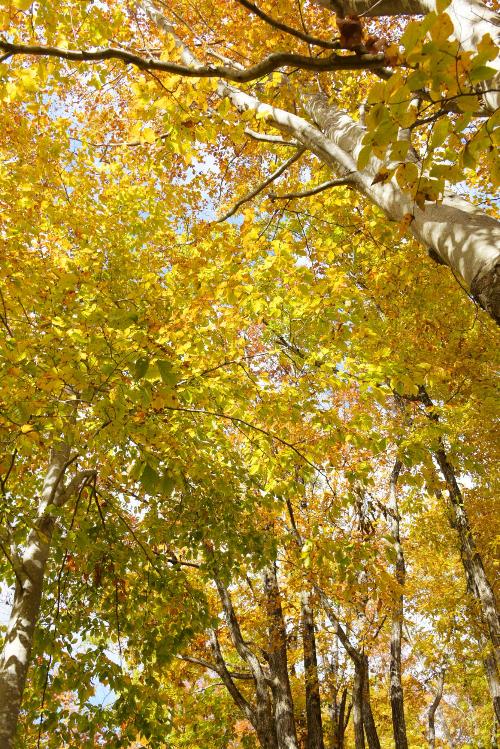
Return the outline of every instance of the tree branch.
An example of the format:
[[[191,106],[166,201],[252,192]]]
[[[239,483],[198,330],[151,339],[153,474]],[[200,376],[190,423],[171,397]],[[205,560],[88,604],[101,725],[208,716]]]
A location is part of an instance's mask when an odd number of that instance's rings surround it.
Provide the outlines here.
[[[293,141],[287,141],[280,137],[275,135],[269,134],[265,134],[259,133],[249,128],[245,128],[244,132],[248,135],[255,140],[263,142],[267,142],[276,144],[280,145],[291,146],[298,148],[299,144]]]
[[[224,677],[220,665],[213,664],[203,659],[185,655],[177,655],[176,657],[180,660],[197,665],[198,665],[216,673],[220,676]],[[232,679],[253,680],[253,676],[250,673],[226,671]]]
[[[314,71],[361,70],[378,70],[384,67],[384,57],[380,54],[331,55],[323,58],[313,58],[292,53],[273,53],[258,63],[247,68],[240,69],[233,66],[187,65],[165,61],[152,57],[143,57],[127,50],[110,47],[93,50],[72,50],[51,46],[16,44],[0,38],[0,47],[8,56],[21,55],[58,58],[74,62],[96,62],[110,60],[118,60],[127,65],[132,65],[142,70],[164,72],[185,77],[200,78],[216,78],[240,83],[252,81],[265,76],[283,67],[290,67]]]
[[[308,190],[301,192],[290,193],[282,195],[278,195],[274,193],[269,193],[268,196],[272,201],[279,200],[288,200],[307,197],[317,194],[329,188],[340,186],[354,186],[354,179],[347,177],[335,179],[324,182],[317,186]]]
[[[273,18],[266,13],[249,0],[235,0],[260,18],[266,23],[276,29],[280,30],[309,44],[322,47],[328,49],[339,49],[339,42],[320,39],[309,34],[293,28]]]
[[[341,625],[336,615],[325,594],[321,588],[315,584],[314,588],[319,597],[324,610],[331,622],[334,626],[338,637],[349,656],[354,663],[359,664],[361,661],[362,655],[351,643],[345,631]]]
[[[297,152],[285,162],[262,183],[256,188],[238,201],[236,203],[233,208],[216,221],[217,224],[225,221],[236,213],[241,206],[255,197],[261,192],[270,184],[278,178],[294,163],[303,155],[306,149],[303,147],[298,148]]]
[[[257,725],[257,718],[256,713],[253,707],[244,697],[233,682],[232,676],[228,670],[222,654],[216,632],[213,628],[210,632],[210,642],[218,668],[218,672],[221,677],[226,688],[236,704],[243,712],[255,728]]]

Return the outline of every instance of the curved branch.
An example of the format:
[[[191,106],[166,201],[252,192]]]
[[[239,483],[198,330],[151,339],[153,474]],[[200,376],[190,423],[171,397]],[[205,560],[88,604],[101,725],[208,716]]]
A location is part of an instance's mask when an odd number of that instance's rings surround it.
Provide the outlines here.
[[[256,141],[265,142],[271,143],[279,145],[283,145],[297,148],[299,145],[297,142],[285,140],[279,136],[274,135],[270,134],[260,133],[249,128],[245,128],[244,132]]]
[[[295,154],[294,154],[276,170],[262,183],[256,188],[238,201],[236,203],[231,210],[218,219],[216,223],[220,223],[225,221],[236,213],[239,208],[245,203],[250,201],[266,188],[270,184],[278,178],[294,163],[305,153],[305,147],[300,147]]]
[[[274,193],[269,193],[268,197],[273,201],[278,199],[283,200],[291,200],[291,199],[308,197],[319,193],[330,188],[340,186],[355,186],[352,177],[345,177],[327,181],[322,183],[311,189],[300,192],[296,192],[282,195],[278,195]]]
[[[309,34],[293,28],[273,18],[266,13],[249,0],[235,0],[256,15],[269,25],[301,40],[309,44],[322,47],[328,49],[339,49],[338,42],[320,39]]]
[[[312,58],[292,53],[273,53],[255,65],[241,69],[229,66],[186,65],[157,59],[153,57],[144,57],[128,51],[111,47],[94,50],[71,50],[51,46],[16,44],[0,38],[0,50],[4,51],[4,60],[15,55],[58,58],[74,62],[96,62],[110,60],[118,60],[127,65],[132,65],[142,70],[164,72],[185,77],[202,78],[215,78],[243,83],[252,81],[267,75],[283,67],[291,67],[319,72],[324,71],[351,70],[378,70],[384,68],[384,56],[380,54],[331,55],[323,58]]]

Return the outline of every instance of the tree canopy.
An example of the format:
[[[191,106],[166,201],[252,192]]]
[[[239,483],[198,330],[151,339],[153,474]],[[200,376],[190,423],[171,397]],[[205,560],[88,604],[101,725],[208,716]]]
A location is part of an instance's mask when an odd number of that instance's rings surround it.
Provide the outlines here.
[[[409,749],[417,748],[496,749],[500,722],[500,622],[495,595],[499,526],[496,473],[500,226],[497,201],[500,72],[496,7],[471,0],[136,0],[5,0],[0,3],[0,546],[1,596],[9,609],[0,659],[0,749],[113,746],[206,749]]]

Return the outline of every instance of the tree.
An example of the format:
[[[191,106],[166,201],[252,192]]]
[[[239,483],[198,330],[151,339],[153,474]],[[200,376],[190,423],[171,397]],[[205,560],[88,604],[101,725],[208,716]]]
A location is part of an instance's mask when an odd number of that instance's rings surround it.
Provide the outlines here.
[[[0,202],[2,206],[0,303],[2,552],[2,577],[14,602],[3,658],[2,737],[10,749],[18,720],[27,741],[49,747],[102,742],[111,747],[142,742],[161,747],[171,726],[181,747],[213,705],[224,727],[205,734],[205,743],[357,747],[421,742],[429,700],[427,682],[446,662],[446,689],[435,718],[459,743],[489,741],[498,689],[498,617],[492,583],[498,522],[493,481],[495,462],[494,325],[463,295],[463,283],[494,314],[498,224],[489,198],[498,179],[493,158],[496,134],[494,17],[486,9],[469,21],[473,33],[457,41],[459,4],[433,9],[419,23],[402,16],[362,21],[339,13],[334,38],[332,9],[308,2],[275,4],[236,2],[230,16],[225,3],[121,5],[16,1],[3,4]],[[207,660],[228,694],[215,706],[209,697],[186,696],[178,655]],[[113,694],[111,707],[95,704],[95,685]],[[250,600],[242,570],[262,598]],[[430,249],[431,259],[419,249],[407,228]],[[464,190],[466,199],[449,196],[448,185]],[[221,690],[205,675],[199,689]],[[430,261],[438,256],[452,267],[454,274]],[[187,709],[175,714],[177,694]],[[227,220],[214,220],[221,203]],[[236,724],[228,698],[238,706]]]

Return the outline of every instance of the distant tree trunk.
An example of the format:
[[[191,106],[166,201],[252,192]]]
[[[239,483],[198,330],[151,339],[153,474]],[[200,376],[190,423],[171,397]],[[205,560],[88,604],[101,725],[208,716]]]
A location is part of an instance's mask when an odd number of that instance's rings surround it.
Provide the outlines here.
[[[269,665],[271,673],[275,720],[278,743],[278,749],[299,749],[295,723],[293,703],[288,672],[286,630],[281,603],[281,598],[277,580],[275,563],[264,569],[264,588],[268,623],[269,641]]]
[[[500,620],[497,606],[493,590],[487,578],[481,557],[477,550],[460,488],[456,479],[454,468],[449,461],[443,448],[439,448],[435,454],[436,459],[447,486],[454,526],[458,533],[460,544],[460,554],[470,588],[480,604],[484,620],[488,628],[490,639],[494,649],[497,668],[500,661]],[[500,715],[496,716],[500,719]]]
[[[442,670],[438,678],[438,687],[433,701],[429,709],[428,716],[428,737],[429,749],[435,749],[435,715],[443,694],[444,680],[444,673]]]
[[[329,749],[344,749],[345,733],[348,723],[352,706],[347,707],[347,703],[348,689],[343,688],[339,704],[337,701],[337,695],[332,695],[332,700],[329,706],[329,714],[331,722],[331,732],[330,736]]]
[[[376,726],[371,707],[369,677],[369,664],[368,657],[363,653],[361,658],[362,682],[362,710],[363,724],[367,742],[369,749],[381,749],[381,747]]]
[[[307,734],[306,749],[324,749],[324,743],[319,682],[315,632],[314,627],[314,615],[309,591],[303,591],[301,601],[302,617],[301,621],[304,659],[304,672],[306,703]]]
[[[353,716],[354,733],[355,745],[355,749],[365,749],[365,743],[363,725],[363,712],[362,708],[363,702],[363,670],[355,667],[352,697],[353,710],[352,708]]]
[[[255,689],[258,703],[256,708],[250,704],[236,686],[223,658],[216,630],[210,630],[210,643],[214,657],[217,671],[234,702],[255,729],[261,749],[277,749],[277,739],[269,700],[265,691],[263,700],[262,690]]]
[[[487,577],[481,557],[476,545],[461,490],[456,477],[455,469],[449,460],[441,437],[438,446],[432,453],[446,484],[451,514],[451,524],[458,534],[460,555],[469,591],[478,601],[483,621],[487,628],[494,657],[485,663],[487,677],[494,709],[498,721],[500,722],[500,678],[499,674],[500,662],[500,617],[493,589]],[[434,404],[425,387],[420,386],[416,399],[426,406],[428,418],[436,424],[440,419],[434,410]]]
[[[497,726],[500,725],[500,684],[499,671],[493,654],[491,652],[484,660],[485,670],[490,691],[492,698],[495,717],[495,722]]]
[[[234,609],[230,593],[222,581],[217,575],[213,574],[223,608],[231,639],[238,654],[247,664],[254,678],[256,700],[254,724],[260,742],[263,749],[283,749],[278,742],[276,722],[273,713],[273,705],[269,695],[268,682],[264,668],[255,654],[245,641],[242,634],[237,616]],[[213,553],[209,549],[209,554],[213,557]]]
[[[494,655],[485,661],[486,673],[494,710],[498,721],[500,722],[500,679],[499,674],[500,652],[500,619],[494,593],[486,574],[481,557],[477,549],[460,488],[456,479],[454,468],[449,461],[443,448],[436,451],[435,456],[447,486],[453,526],[457,531],[459,539],[460,554],[469,589],[477,600],[479,604],[483,620],[487,628]]]
[[[396,749],[408,749],[404,708],[404,700],[401,670],[401,653],[404,610],[404,597],[401,591],[392,614],[390,652],[390,697],[394,740]],[[388,505],[390,514],[390,523],[396,554],[396,580],[399,586],[403,587],[405,583],[405,561],[400,536],[399,511],[397,497],[397,482],[402,465],[401,461],[397,460],[391,474]]]

